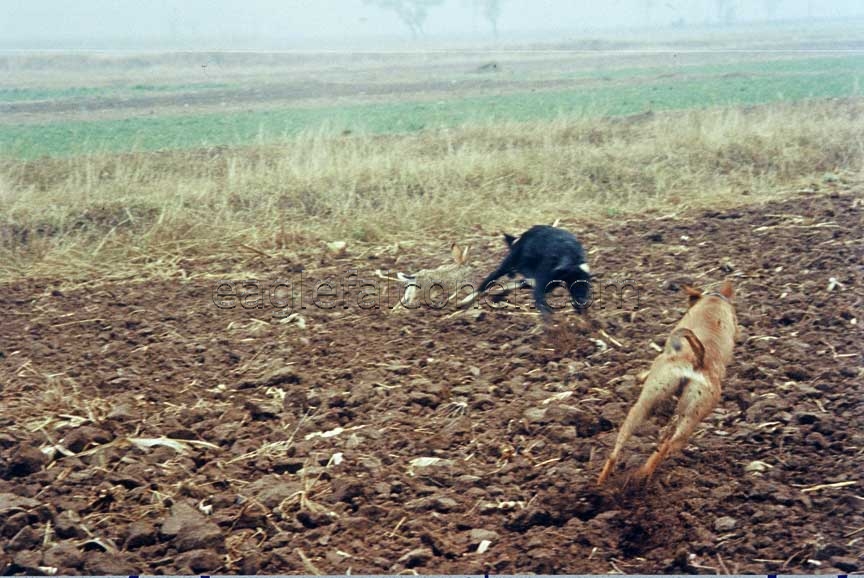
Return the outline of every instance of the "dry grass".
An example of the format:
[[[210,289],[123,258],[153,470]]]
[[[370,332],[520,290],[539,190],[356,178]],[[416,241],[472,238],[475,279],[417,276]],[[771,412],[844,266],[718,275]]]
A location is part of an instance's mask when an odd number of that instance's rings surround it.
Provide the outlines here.
[[[864,168],[864,101],[859,99],[754,108],[693,111],[619,120],[571,119],[552,122],[477,126],[400,136],[307,134],[277,146],[0,162],[0,279],[36,276],[75,278],[134,273],[139,276],[173,274],[180,259],[230,253],[244,244],[265,251],[280,251],[294,243],[339,239],[363,242],[460,236],[476,226],[516,230],[536,222],[550,222],[556,218],[605,218],[648,209],[677,210],[685,206],[735,203],[765,198],[830,175],[858,177]]]

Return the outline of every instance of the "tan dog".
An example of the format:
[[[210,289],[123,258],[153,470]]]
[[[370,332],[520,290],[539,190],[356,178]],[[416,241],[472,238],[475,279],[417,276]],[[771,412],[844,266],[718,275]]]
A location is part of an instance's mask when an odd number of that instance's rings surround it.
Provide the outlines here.
[[[603,485],[613,468],[623,446],[638,426],[643,422],[657,402],[680,392],[675,418],[676,426],[665,437],[658,448],[638,472],[639,477],[649,478],[663,459],[684,447],[697,426],[716,406],[720,398],[722,381],[725,376],[727,363],[731,360],[737,329],[737,320],[733,302],[733,286],[726,280],[718,292],[703,293],[690,287],[684,287],[690,302],[689,309],[667,339],[664,350],[654,361],[649,371],[642,376],[643,387],[638,400],[628,414],[618,434],[615,445],[598,478],[598,485]]]

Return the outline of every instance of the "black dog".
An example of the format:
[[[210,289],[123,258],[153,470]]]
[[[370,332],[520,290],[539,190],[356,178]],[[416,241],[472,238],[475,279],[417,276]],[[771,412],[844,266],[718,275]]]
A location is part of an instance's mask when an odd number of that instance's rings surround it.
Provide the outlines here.
[[[535,305],[545,317],[551,310],[546,301],[546,293],[558,286],[566,286],[571,296],[571,303],[577,312],[582,312],[589,305],[591,277],[582,246],[574,235],[564,230],[546,225],[535,225],[518,238],[505,234],[505,240],[511,250],[499,267],[484,279],[480,286],[481,292],[490,289],[489,284],[504,275],[513,278],[517,272],[533,282]]]

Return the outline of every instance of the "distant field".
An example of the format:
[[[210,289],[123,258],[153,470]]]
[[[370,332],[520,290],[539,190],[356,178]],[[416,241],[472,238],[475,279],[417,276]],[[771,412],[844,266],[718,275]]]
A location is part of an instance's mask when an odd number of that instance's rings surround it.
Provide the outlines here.
[[[0,88],[0,103],[25,102],[31,102],[51,100],[69,100],[84,97],[107,97],[130,96],[153,93],[180,93],[192,90],[200,91],[224,88],[228,88],[228,84],[166,84],[162,85],[138,84],[127,86],[74,86],[62,88]]]
[[[231,93],[244,87],[223,82],[192,84],[141,84],[59,88],[0,88],[0,110],[28,103],[34,107],[67,102],[89,109],[115,104],[130,107],[136,97],[164,98],[160,102],[181,108],[167,112],[158,107],[146,112],[132,108],[123,118],[63,119],[62,115],[31,118],[23,114],[20,123],[8,114],[0,132],[0,156],[24,159],[51,156],[274,143],[302,133],[403,133],[468,124],[554,120],[560,118],[626,115],[648,111],[763,104],[782,101],[861,96],[864,55],[854,54],[835,57],[806,57],[669,67],[620,67],[608,70],[580,70],[563,67],[556,75],[559,82],[576,79],[583,84],[564,89],[533,86],[529,78],[518,78],[503,87],[496,88],[494,79],[470,96],[422,93],[422,83],[414,93],[386,95],[386,91],[374,102],[363,101],[362,94],[327,103],[325,93],[316,100],[272,103],[262,109],[247,92]],[[232,105],[223,113],[187,105],[206,101],[208,92]]]

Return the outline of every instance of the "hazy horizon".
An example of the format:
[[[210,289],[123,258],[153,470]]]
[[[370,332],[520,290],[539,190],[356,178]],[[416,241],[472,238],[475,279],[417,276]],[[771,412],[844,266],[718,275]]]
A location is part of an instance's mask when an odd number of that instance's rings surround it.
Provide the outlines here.
[[[252,48],[342,45],[385,38],[406,42],[455,39],[483,42],[517,40],[542,35],[554,42],[579,31],[593,30],[609,32],[657,28],[684,30],[692,27],[723,26],[731,24],[856,18],[864,16],[864,4],[851,0],[831,0],[819,3],[809,0],[767,0],[748,2],[731,0],[669,1],[643,0],[613,0],[608,4],[566,0],[420,0],[429,4],[426,17],[415,20],[416,30],[393,10],[380,6],[382,0],[252,0],[244,3],[232,0],[152,0],[146,3],[129,0],[89,0],[85,3],[68,0],[7,0],[0,4],[0,44],[7,49],[171,47],[190,48],[205,41],[209,48]],[[489,6],[498,14],[497,18],[487,17]],[[419,0],[402,0],[406,5]]]

